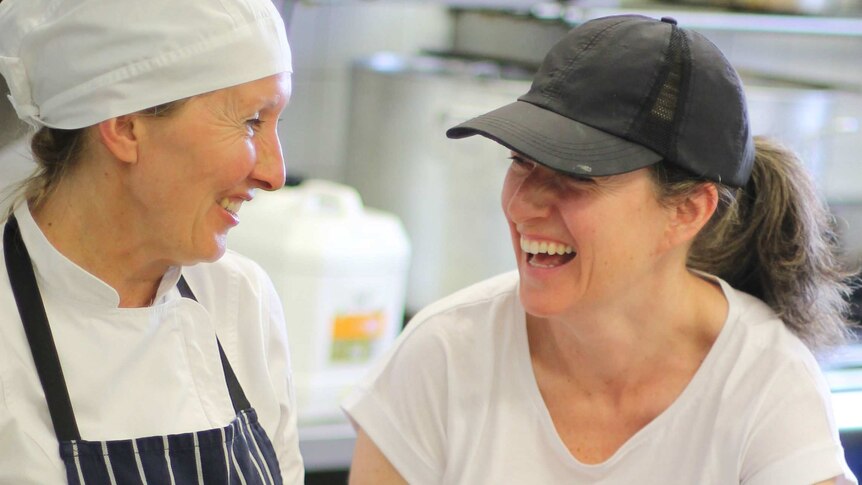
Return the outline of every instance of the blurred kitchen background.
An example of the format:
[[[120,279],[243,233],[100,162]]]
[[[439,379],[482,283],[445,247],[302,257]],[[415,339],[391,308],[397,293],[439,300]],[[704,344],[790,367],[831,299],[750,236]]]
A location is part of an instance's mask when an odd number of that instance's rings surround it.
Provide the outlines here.
[[[590,18],[619,13],[640,13],[654,17],[673,16],[682,26],[701,31],[723,50],[744,78],[755,133],[775,136],[800,153],[833,212],[847,265],[862,262],[862,0],[679,0],[671,3],[619,0],[540,2],[525,0],[380,0],[276,1],[285,19],[294,55],[293,95],[279,128],[292,187],[243,207],[243,222],[229,240],[232,247],[259,260],[270,272],[286,303],[298,387],[301,443],[310,483],[344,483],[353,442],[353,431],[338,410],[337,401],[384,351],[409,317],[426,304],[472,282],[514,268],[508,233],[497,201],[508,152],[485,139],[446,140],[445,128],[511,101],[528,90],[530,77],[548,48],[570,28]],[[824,359],[848,456],[858,476],[862,473],[862,352],[857,344]],[[24,177],[32,168],[26,143],[27,128],[18,121],[6,97],[0,100],[0,189]],[[332,236],[318,249],[300,245],[294,236],[300,231]],[[339,253],[364,254],[367,262],[334,256]],[[304,288],[301,298],[291,288]]]

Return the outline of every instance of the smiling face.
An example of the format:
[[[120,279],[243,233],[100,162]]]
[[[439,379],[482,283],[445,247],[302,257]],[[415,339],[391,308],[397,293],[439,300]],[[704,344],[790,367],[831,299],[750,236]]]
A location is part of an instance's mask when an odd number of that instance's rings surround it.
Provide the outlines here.
[[[278,119],[290,96],[291,86],[289,74],[284,73],[191,98],[174,113],[166,117],[143,116],[136,118],[137,158],[127,181],[130,200],[128,216],[140,221],[138,226],[146,229],[148,249],[172,264],[188,264],[219,259],[224,253],[228,230],[239,223],[238,211],[242,203],[251,199],[256,189],[274,190],[283,186],[285,178],[284,161],[276,129]]]
[[[586,179],[572,177],[548,168],[513,152],[512,163],[505,180],[502,195],[503,210],[508,221],[520,275],[520,297],[528,314],[540,317],[564,317],[582,309],[623,304],[626,299],[641,297],[648,288],[649,277],[657,267],[667,246],[665,236],[669,221],[669,210],[657,202],[654,182],[647,168],[619,175]]]

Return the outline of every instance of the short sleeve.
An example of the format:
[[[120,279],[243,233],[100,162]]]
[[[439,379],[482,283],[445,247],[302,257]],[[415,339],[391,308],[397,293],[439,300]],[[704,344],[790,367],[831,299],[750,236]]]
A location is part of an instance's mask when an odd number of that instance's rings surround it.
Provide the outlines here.
[[[789,485],[810,485],[835,477],[845,477],[845,483],[854,484],[858,483],[847,465],[831,410],[830,394],[827,386],[812,359],[812,363],[801,361],[790,363],[776,371],[770,383],[765,399],[758,404],[756,418],[744,456],[741,472],[741,483],[745,485],[772,485],[778,483]]]
[[[384,359],[348,396],[342,403],[344,410],[353,423],[364,431],[403,477],[412,485],[440,483],[445,465],[445,443],[447,420],[447,348],[445,340],[432,321],[425,321],[420,325],[411,323]]]

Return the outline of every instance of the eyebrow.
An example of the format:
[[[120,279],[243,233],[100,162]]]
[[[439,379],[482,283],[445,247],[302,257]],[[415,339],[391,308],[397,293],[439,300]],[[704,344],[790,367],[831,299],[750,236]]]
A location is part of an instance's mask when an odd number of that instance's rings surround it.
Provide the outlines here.
[[[257,112],[268,109],[272,109],[278,106],[282,98],[282,95],[275,95],[271,97],[263,95],[261,96],[237,100],[238,106],[241,109],[253,109]]]

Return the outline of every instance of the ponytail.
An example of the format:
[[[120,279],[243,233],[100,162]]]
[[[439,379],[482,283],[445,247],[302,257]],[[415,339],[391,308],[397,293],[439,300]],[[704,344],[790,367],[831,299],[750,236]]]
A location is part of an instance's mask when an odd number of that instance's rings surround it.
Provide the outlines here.
[[[834,221],[828,209],[817,193],[810,177],[795,154],[778,143],[762,137],[755,137],[756,152],[752,176],[745,187],[737,189],[717,184],[719,203],[715,215],[696,238],[689,253],[688,266],[720,277],[736,288],[762,299],[778,314],[788,328],[813,350],[817,350],[845,343],[849,335],[849,295],[852,289],[848,281],[854,275],[843,268],[838,259],[838,241],[832,227]],[[660,191],[664,195],[679,194],[684,184],[691,188],[692,181],[670,181],[659,173]]]

